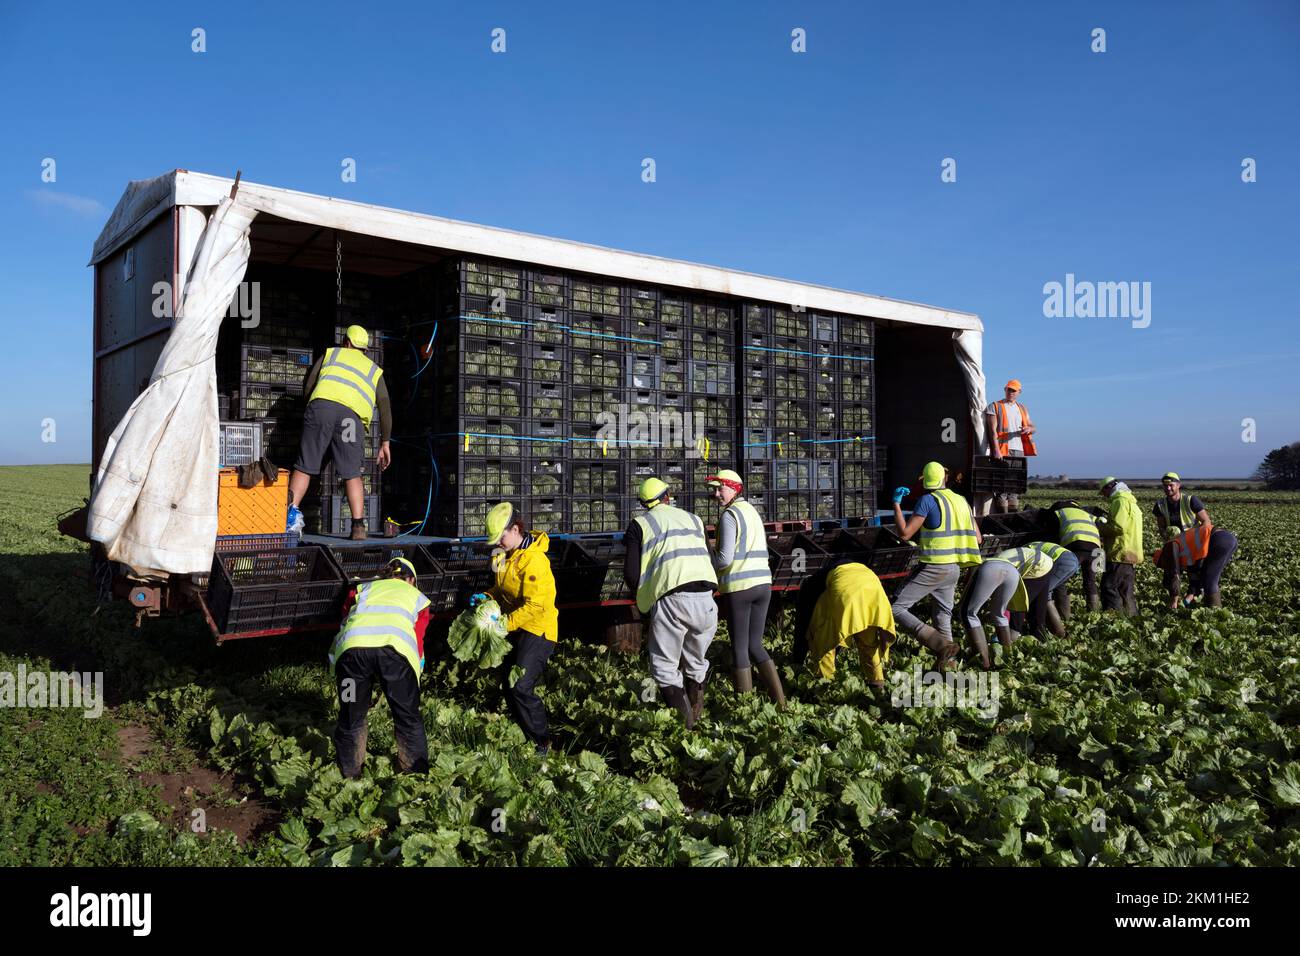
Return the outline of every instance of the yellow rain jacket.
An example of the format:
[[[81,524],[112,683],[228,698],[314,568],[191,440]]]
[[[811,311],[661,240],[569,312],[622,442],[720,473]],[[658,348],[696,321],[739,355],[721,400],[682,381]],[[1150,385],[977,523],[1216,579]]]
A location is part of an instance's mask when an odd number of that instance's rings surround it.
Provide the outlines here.
[[[506,626],[509,631],[521,629],[554,642],[558,642],[558,611],[556,605],[556,585],[547,555],[549,540],[544,532],[533,532],[531,543],[512,552],[508,555],[496,554],[492,560],[497,582],[488,594],[507,612]]]
[[[1144,560],[1142,516],[1140,508],[1135,497],[1130,491],[1122,490],[1112,494],[1109,500],[1109,521],[1098,529],[1104,541],[1107,561],[1113,563],[1141,564]]]
[[[870,681],[880,682],[885,680],[883,666],[889,660],[889,649],[895,639],[896,629],[890,601],[875,573],[862,564],[850,563],[834,568],[828,576],[826,591],[817,599],[809,631],[809,645],[811,656],[820,675],[827,678],[835,676],[835,649],[848,646],[850,639],[855,642],[862,668]]]

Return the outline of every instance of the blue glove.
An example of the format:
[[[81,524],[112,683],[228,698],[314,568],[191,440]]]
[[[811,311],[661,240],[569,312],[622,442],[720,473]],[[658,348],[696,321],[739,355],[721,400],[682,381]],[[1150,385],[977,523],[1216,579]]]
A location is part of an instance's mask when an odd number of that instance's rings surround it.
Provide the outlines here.
[[[893,495],[893,499],[894,503],[901,503],[906,496],[910,494],[910,488],[905,486],[900,486],[895,488]]]
[[[469,601],[470,608],[476,607],[480,603],[482,603],[488,600],[488,595],[484,593],[480,592],[470,596]]]

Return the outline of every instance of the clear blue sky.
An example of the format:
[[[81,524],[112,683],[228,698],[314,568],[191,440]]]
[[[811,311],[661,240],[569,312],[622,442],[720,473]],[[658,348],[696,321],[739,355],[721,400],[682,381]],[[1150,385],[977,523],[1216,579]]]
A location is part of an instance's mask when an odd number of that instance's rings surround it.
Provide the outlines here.
[[[0,308],[9,345],[0,356],[6,428],[0,431],[0,464],[89,460],[93,241],[127,182],[181,167],[318,193],[853,289],[979,313],[986,325],[985,364],[992,387],[1016,375],[1040,432],[1039,473],[1232,476],[1247,474],[1267,450],[1299,437],[1300,6],[1292,2],[988,3],[325,4],[218,4],[6,5],[0,15],[0,86],[5,118],[0,161]],[[1136,330],[1127,319],[1044,318],[1042,285],[1070,274],[1093,281],[1150,281],[1151,326]],[[341,183],[339,162],[356,157],[359,182]],[[490,53],[490,30],[507,30],[507,54]],[[57,184],[39,181],[45,156],[58,159]],[[206,28],[208,53],[190,52],[192,28]],[[807,54],[790,51],[793,28],[807,30]],[[957,159],[957,182],[939,181],[944,157]],[[1257,160],[1258,182],[1241,182],[1242,158]],[[41,443],[42,419],[56,419],[58,442]],[[655,158],[658,182],[642,183],[640,161]],[[1106,53],[1091,53],[1093,27],[1106,29]],[[1257,422],[1257,444],[1242,442],[1242,418]]]

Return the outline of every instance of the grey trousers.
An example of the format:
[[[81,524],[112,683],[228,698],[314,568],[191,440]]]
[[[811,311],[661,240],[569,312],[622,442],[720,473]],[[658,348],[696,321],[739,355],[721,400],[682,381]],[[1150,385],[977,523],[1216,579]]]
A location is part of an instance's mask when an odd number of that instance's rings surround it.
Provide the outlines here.
[[[693,681],[704,682],[709,668],[705,655],[715,635],[718,622],[717,605],[710,591],[671,593],[659,599],[651,609],[648,644],[651,674],[659,687],[683,687],[683,673]]]
[[[964,595],[961,609],[968,627],[981,627],[980,613],[987,603],[995,625],[1005,624],[1003,615],[1016,591],[1020,575],[1015,567],[1004,561],[991,561],[983,564],[976,570]]]
[[[918,634],[924,623],[910,612],[910,608],[926,596],[932,597],[937,607],[934,619],[934,625],[948,641],[952,640],[951,620],[956,588],[960,575],[960,567],[955,564],[921,564],[908,580],[893,601],[892,610],[896,622],[913,634]]]

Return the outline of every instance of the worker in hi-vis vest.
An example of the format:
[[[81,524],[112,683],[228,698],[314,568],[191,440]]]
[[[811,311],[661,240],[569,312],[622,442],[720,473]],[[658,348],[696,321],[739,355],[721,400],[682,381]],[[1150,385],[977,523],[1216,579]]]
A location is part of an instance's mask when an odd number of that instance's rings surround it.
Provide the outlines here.
[[[959,612],[966,626],[967,638],[974,645],[982,670],[992,669],[993,660],[981,616],[984,611],[992,622],[1004,659],[1007,652],[1020,635],[1011,628],[1010,612],[1024,613],[1029,610],[1032,599],[1046,590],[1047,577],[1051,569],[1051,560],[1041,552],[1029,555],[1023,560],[1014,560],[1015,555],[1004,552],[987,559],[977,568],[965,588]]]
[[[290,504],[285,531],[302,533],[304,521],[299,506],[313,476],[319,475],[327,451],[333,460],[337,477],[343,481],[352,519],[351,538],[356,541],[367,538],[364,485],[361,477],[367,431],[377,412],[380,424],[380,444],[375,458],[382,471],[391,463],[390,440],[392,425],[391,403],[381,368],[362,352],[369,344],[369,333],[358,324],[347,327],[343,344],[329,348],[309,372],[303,388],[308,397],[303,420],[300,448],[290,479]]]
[[[1125,483],[1109,475],[1100,482],[1100,493],[1108,500],[1109,514],[1098,519],[1098,527],[1106,552],[1106,568],[1101,581],[1102,610],[1117,610],[1126,616],[1135,616],[1138,612],[1135,584],[1136,566],[1144,560],[1143,549],[1142,513],[1134,495]]]
[[[772,579],[765,529],[759,512],[744,496],[743,479],[734,470],[723,469],[706,477],[706,483],[722,507],[718,525],[717,547],[711,556],[718,577],[722,617],[726,620],[733,647],[735,689],[740,693],[751,692],[753,684],[751,668],[756,669],[764,686],[781,709],[786,704],[777,666],[764,646],[763,639],[772,592]]]
[[[989,437],[990,453],[994,458],[1025,457],[1036,455],[1036,448],[1032,438],[1035,430],[1027,409],[1018,403],[1017,399],[1021,391],[1021,382],[1015,378],[1006,383],[1004,390],[1005,398],[991,403],[985,408],[986,428]],[[996,496],[995,511],[1013,512],[1018,510],[1018,495],[1011,493],[1001,493]]]
[[[1055,540],[1074,554],[1079,564],[1083,589],[1088,611],[1100,610],[1099,576],[1104,569],[1104,551],[1096,520],[1092,514],[1083,508],[1074,500],[1062,500],[1055,503],[1044,513],[1048,523],[1055,523]],[[1069,591],[1063,583],[1052,593],[1059,615],[1063,621],[1068,621],[1071,613]]]
[[[946,487],[947,470],[939,463],[932,461],[924,466],[920,481],[926,492],[917,502],[910,519],[904,520],[900,502],[911,492],[907,487],[896,488],[893,496],[896,527],[901,540],[908,541],[919,534],[919,564],[892,602],[892,612],[896,621],[936,654],[938,666],[946,669],[959,649],[953,640],[951,623],[956,589],[962,568],[981,565],[980,551],[983,539],[966,500]],[[934,628],[925,624],[909,611],[912,606],[927,596],[931,597],[936,607]]]
[[[1046,541],[1038,541],[1002,551],[998,556],[1004,560],[1010,561],[1023,571],[1030,561],[1036,562],[1047,561],[1047,571],[1041,593],[1037,592],[1032,596],[1028,613],[1030,624],[1028,631],[1041,638],[1045,629],[1058,637],[1066,637],[1066,629],[1053,598],[1054,592],[1063,586],[1079,569],[1079,560],[1073,552],[1058,543]]]
[[[1203,503],[1197,496],[1182,493],[1180,476],[1174,472],[1168,472],[1161,478],[1163,496],[1157,500],[1153,508],[1161,540],[1168,541],[1185,531],[1200,525],[1211,526],[1212,522]]]
[[[1221,607],[1220,582],[1221,575],[1238,547],[1238,539],[1232,532],[1211,525],[1196,523],[1176,535],[1154,553],[1153,560],[1164,572],[1163,584],[1169,594],[1171,610],[1184,604],[1189,605],[1198,597],[1203,597],[1206,607]],[[1186,599],[1180,598],[1180,585],[1183,573],[1187,574],[1189,581]]]
[[[343,624],[329,652],[330,669],[336,680],[339,702],[339,717],[333,737],[340,771],[345,778],[359,778],[364,760],[372,687],[378,684],[388,702],[393,721],[399,768],[403,773],[428,771],[428,741],[420,709],[420,678],[424,664],[424,635],[429,619],[429,600],[415,585],[416,569],[408,559],[400,557],[392,559],[381,579],[360,584],[350,594],[345,605]]]
[[[634,517],[624,535],[626,550],[624,573],[627,584],[635,594],[638,611],[649,619],[648,644],[651,672],[665,702],[678,710],[689,730],[703,713],[704,685],[709,666],[705,654],[717,630],[718,614],[713,594],[717,582],[701,518],[670,504],[667,484],[653,476],[640,483],[636,494],[645,512]]]

